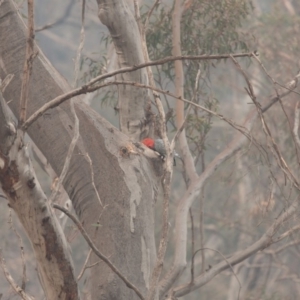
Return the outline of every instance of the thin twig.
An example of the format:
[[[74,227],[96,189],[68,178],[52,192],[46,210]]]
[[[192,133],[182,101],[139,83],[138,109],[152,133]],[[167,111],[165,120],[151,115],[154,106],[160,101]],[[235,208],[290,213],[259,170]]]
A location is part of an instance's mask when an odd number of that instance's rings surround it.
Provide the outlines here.
[[[237,281],[239,285],[238,298],[239,299],[241,288],[242,287],[240,282],[235,272],[234,271],[233,267],[227,258],[219,251],[215,249],[209,248],[201,248],[199,249],[194,253],[192,257],[192,261],[194,261],[195,257],[198,252],[206,250],[210,250],[216,252],[224,259],[231,270]]]
[[[22,8],[25,1],[26,0],[21,0],[17,6],[17,2],[16,5],[17,9],[18,7],[18,12],[19,10],[20,9]]]
[[[80,231],[83,237],[86,241],[95,254],[107,264],[113,272],[115,272],[119,277],[126,285],[127,287],[131,289],[137,294],[140,299],[144,300],[144,298],[140,291],[120,272],[108,258],[99,251],[90,238],[81,224],[74,215],[64,208],[56,204],[53,204],[53,207],[63,212],[73,221]]]
[[[175,99],[178,99],[184,102],[192,105],[206,112],[219,118],[220,119],[225,121],[236,129],[242,132],[242,128],[238,129],[238,125],[234,122],[220,114],[205,107],[188,100],[181,97],[178,97],[174,94],[168,91],[165,91],[151,86],[129,81],[115,81],[113,82],[109,82],[96,86],[85,87],[85,88],[81,87],[65,94],[57,97],[47,103],[39,109],[30,117],[28,119],[23,125],[23,129],[26,129],[35,121],[49,109],[53,108],[59,105],[70,98],[78,95],[83,93],[92,92],[98,89],[112,85],[130,85],[135,86],[140,88],[151,89],[154,91],[165,94]]]
[[[295,111],[294,124],[293,132],[296,142],[298,146],[299,147],[300,147],[299,130],[299,120],[300,114],[299,103],[298,101],[295,107]]]
[[[164,261],[164,258],[167,246],[168,241],[169,223],[169,199],[171,191],[170,185],[171,179],[171,173],[165,173],[162,180],[163,184],[164,197],[163,200],[163,223],[161,233],[160,241],[158,251],[157,259],[151,275],[149,293],[148,291],[147,300],[151,300],[154,299],[156,293],[155,292],[157,288],[157,284],[161,273]]]
[[[101,206],[103,207],[103,203],[102,202],[99,194],[97,189],[95,185],[94,176],[94,172],[93,168],[92,161],[88,153],[86,153],[86,156],[88,160],[90,165],[91,173],[92,184],[98,200]]]
[[[14,77],[14,75],[13,74],[9,74],[3,79],[5,80],[1,80],[0,78],[0,93],[4,94],[2,93],[4,93],[6,88],[10,83]]]
[[[2,256],[2,251],[0,248],[0,265],[8,282],[11,286],[14,291],[24,300],[33,300],[35,299],[26,294],[24,290],[20,287],[17,284],[14,280],[9,272],[6,267],[4,258]]]
[[[86,269],[89,269],[94,267],[103,262],[103,260],[100,260],[90,265],[87,265],[89,258],[90,254],[92,251],[92,250],[91,248],[87,257],[81,272],[80,273],[77,278],[77,281],[79,281],[82,277]]]
[[[276,249],[272,250],[265,250],[264,253],[272,253],[270,252],[277,254],[281,252],[287,248],[290,247],[295,246],[300,244],[300,239],[294,241],[292,241],[288,243],[286,243],[282,246]]]
[[[225,59],[231,57],[249,57],[253,56],[253,53],[239,53],[235,54],[213,55],[187,56],[174,56],[164,58],[159,60],[146,62],[142,64],[136,66],[128,67],[123,68],[112,72],[97,76],[85,85],[79,88],[75,89],[57,97],[46,104],[41,108],[31,115],[22,127],[24,131],[39,117],[47,110],[54,107],[71,98],[78,95],[83,94],[94,91],[103,86],[99,86],[98,88],[91,88],[92,85],[100,81],[113,76],[124,73],[131,72],[150,66],[159,65],[173,61],[180,60],[200,60],[221,59]],[[56,99],[57,103],[53,102]]]
[[[108,205],[107,205],[103,207],[102,201],[101,200],[97,189],[96,188],[94,180],[94,173],[91,159],[88,153],[87,152],[85,156],[89,159],[88,160],[90,165],[92,182],[93,187],[97,197],[100,204],[103,208],[100,214],[98,219],[97,224],[100,224],[100,220],[102,216],[103,213]],[[77,278],[78,282],[80,280],[84,273],[86,269],[95,266],[101,262],[102,261],[99,261],[96,263],[92,265],[88,266],[87,265],[88,262],[91,254],[92,249],[90,249],[84,264],[82,269],[80,273]],[[94,239],[97,235],[97,233],[99,226],[97,226],[95,231],[94,234]]]
[[[226,261],[227,262],[222,261],[215,265],[209,270],[195,279],[194,283],[191,287],[190,283],[181,285],[175,289],[175,295],[178,297],[182,296],[204,285],[221,272],[225,270],[230,266],[233,266],[244,260],[254,254],[261,250],[261,251],[273,244],[273,238],[281,226],[283,222],[291,217],[298,211],[299,205],[299,199],[297,199],[281,214],[277,217],[273,223],[261,237],[261,238],[254,243],[243,250],[232,254]],[[230,263],[229,265],[227,261]]]
[[[275,243],[276,243],[287,237],[296,231],[299,231],[300,229],[300,225],[297,225],[293,227],[288,230],[275,238],[273,241]]]
[[[276,160],[279,167],[283,172],[290,180],[297,189],[300,190],[300,186],[296,178],[289,167],[281,153],[277,144],[275,141],[267,124],[264,117],[263,112],[261,105],[256,99],[252,85],[248,77],[245,72],[235,58],[231,57],[230,57],[239,70],[242,74],[248,86],[248,90],[246,87],[246,91],[247,91],[249,96],[252,100],[256,107],[258,115],[259,115],[262,125],[263,130],[266,136],[269,140],[271,144],[271,145],[267,144],[273,154]],[[277,98],[279,101],[281,97],[277,93]]]
[[[294,90],[289,88],[290,87],[283,86],[285,85],[278,83],[280,82],[276,82],[276,84],[280,86],[282,88],[288,90],[292,90],[294,94],[296,94],[300,96],[300,93]],[[298,77],[299,79],[299,76]]]
[[[34,57],[34,35],[35,37],[34,28],[34,0],[28,0],[28,36],[26,46],[26,55],[23,72],[22,81],[20,100],[20,114],[19,116],[20,120],[20,124],[24,123],[26,119],[27,107],[29,91],[29,82],[32,70],[33,61]]]
[[[281,98],[287,95],[292,92],[299,94],[293,90],[297,87],[300,76],[300,71],[294,78],[294,79],[289,82],[288,82],[287,86],[282,86],[283,88],[287,90],[287,91],[281,94],[280,97]],[[262,112],[264,113],[267,110],[275,103],[280,99],[278,97],[274,97],[273,96],[272,101],[269,102],[269,104],[262,108]]]
[[[171,143],[170,144],[170,148],[171,152],[172,152],[175,146],[175,143],[178,137],[184,128],[188,118],[189,114],[190,111],[193,105],[190,102],[188,109],[187,109],[185,118],[183,122],[180,127],[177,131]],[[196,95],[197,93],[199,80],[201,73],[200,66],[197,72],[195,83],[194,91],[193,96],[191,101],[193,104],[196,100]],[[179,98],[178,96],[178,100],[180,100]]]
[[[297,146],[297,142],[295,137],[293,133],[293,129],[290,121],[285,109],[284,108],[282,101],[277,88],[276,85],[277,83],[268,72],[257,55],[253,55],[254,58],[259,64],[265,73],[272,83],[277,96],[279,102],[283,112],[284,113],[287,120],[292,137],[294,143],[297,159],[299,163],[300,159],[299,161],[299,155]]]
[[[190,111],[193,105],[190,103],[186,111],[186,114],[184,120],[179,128],[177,129],[176,134],[175,134],[171,143],[171,151],[172,151],[179,136],[185,127]],[[193,99],[192,98],[191,102],[194,102],[194,96]],[[180,97],[178,97],[178,100],[180,100]]]
[[[80,42],[79,47],[78,47],[75,61],[74,76],[74,80],[73,85],[75,88],[78,84],[78,81],[80,64],[80,60],[82,52],[84,46],[85,36],[85,28],[84,30],[85,22],[85,0],[82,0],[82,8],[81,23]]]
[[[77,282],[79,282],[82,277],[84,273],[87,268],[87,264],[90,258],[91,252],[92,254],[92,250],[90,247],[88,254],[81,270],[78,276],[77,277]]]
[[[141,38],[141,42],[142,50],[145,62],[149,62],[150,61],[148,51],[146,40],[145,28],[141,20],[140,12],[139,8],[139,4],[137,0],[132,1],[134,2],[134,8],[136,21],[137,23]],[[155,87],[155,85],[153,73],[151,67],[147,66],[146,69],[150,85],[151,86]],[[150,112],[151,108],[151,99],[152,98],[148,97],[147,102],[147,108]],[[153,94],[155,102],[160,101],[160,99],[157,99],[158,96],[154,91]],[[163,122],[162,120],[160,126]]]
[[[74,1],[69,1],[69,3],[65,9],[64,13],[55,21],[51,23],[49,23],[41,27],[35,29],[35,32],[39,32],[49,28],[53,28],[53,27],[61,24],[65,22],[67,22],[66,21],[70,15],[73,7],[76,2]]]
[[[22,266],[22,271],[23,269],[22,276],[22,283],[21,287],[25,292],[26,286],[27,277],[26,274],[26,267],[24,251],[24,247],[23,242],[21,237],[17,231],[13,224],[12,215],[12,211],[13,210],[9,209],[9,219],[8,223],[9,223],[11,228],[17,237],[19,244],[21,254]]]
[[[191,251],[192,255],[194,254],[195,250],[195,240],[194,227],[194,223],[192,210],[190,207],[189,212],[189,213],[191,221]],[[192,259],[191,270],[191,284],[194,280],[194,263],[192,262],[194,262]]]
[[[238,133],[236,133],[233,139],[222,152],[215,157],[206,168],[197,181],[191,185],[185,193],[180,201],[180,205],[177,210],[176,215],[176,230],[178,237],[175,242],[175,252],[173,262],[171,267],[160,282],[159,285],[159,293],[161,297],[168,291],[182,270],[186,260],[187,222],[188,211],[195,199],[201,192],[205,183],[212,175],[220,164],[226,160],[239,150],[246,141],[244,137]],[[176,296],[184,295],[189,291],[193,290],[206,283],[223,270],[227,268],[227,266],[223,264],[218,264],[218,266],[211,271],[202,274],[199,278],[195,278],[195,282],[193,286],[186,286],[178,288],[175,292]],[[249,130],[250,130],[256,117],[256,108],[248,113],[244,125]],[[253,253],[253,247],[250,247],[243,251],[243,255],[248,256]],[[294,88],[297,86],[297,80],[298,74],[289,85]],[[242,254],[235,257],[235,264],[241,261]],[[265,241],[263,237],[255,246],[260,245]],[[274,223],[274,227],[269,229],[271,232],[273,228],[277,228],[277,223]],[[270,100],[274,103],[276,96]],[[294,205],[290,208],[294,213]],[[254,252],[258,251],[256,248]],[[288,95],[285,92],[284,95]]]
[[[154,10],[159,3],[160,0],[156,0],[152,7],[151,8],[148,12],[145,22],[144,29],[144,33],[146,33],[147,32],[150,19],[151,16]]]
[[[186,103],[192,104],[194,106],[208,113],[217,117],[222,120],[226,121],[229,125],[233,126],[234,122],[229,120],[229,119],[218,113],[208,109],[203,106],[199,105],[181,97],[178,97],[174,94],[168,91],[164,91],[164,90],[147,85],[141,84],[135,82],[127,81],[116,81],[112,82],[108,82],[97,86],[87,85],[73,90],[57,97],[51,100],[44,105],[29,117],[22,127],[25,130],[34,122],[48,110],[57,106],[69,99],[73,97],[78,95],[83,94],[90,92],[94,92],[95,90],[103,88],[112,85],[132,85],[141,88],[151,89],[160,93],[165,94],[175,99],[178,99]],[[289,87],[287,91],[280,94],[281,99],[282,98],[288,95],[297,87],[298,79],[300,77],[300,73],[295,76],[295,78],[289,82]],[[278,101],[278,97],[274,95],[267,104],[264,105],[261,109],[263,113],[265,112],[273,105]]]
[[[52,192],[50,198],[49,196],[49,201],[50,203],[54,202],[58,191],[60,186],[61,186],[69,169],[69,167],[74,150],[78,139],[80,134],[79,131],[79,120],[76,114],[75,108],[74,105],[74,100],[72,99],[70,103],[71,111],[73,115],[75,120],[74,123],[74,135],[70,144],[65,161],[62,171],[60,175],[57,183]]]
[[[200,225],[199,223],[200,229],[200,247],[203,248],[204,248],[204,186],[200,195]],[[201,253],[201,273],[204,273],[205,271],[205,254],[203,250]]]
[[[52,23],[46,24],[43,26],[39,28],[35,29],[35,32],[40,32],[47,29],[51,28],[58,22],[54,22]]]

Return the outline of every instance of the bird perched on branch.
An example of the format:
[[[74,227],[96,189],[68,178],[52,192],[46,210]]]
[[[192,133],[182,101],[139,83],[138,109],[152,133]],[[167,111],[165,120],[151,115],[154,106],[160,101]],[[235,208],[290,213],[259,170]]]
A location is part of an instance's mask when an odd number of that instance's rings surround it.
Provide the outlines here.
[[[141,141],[141,143],[142,143],[146,146],[159,154],[162,160],[164,160],[166,155],[166,151],[164,143],[162,139],[158,139],[146,138]],[[174,149],[173,153],[174,157],[174,165],[176,165],[175,157],[180,157],[176,151]]]

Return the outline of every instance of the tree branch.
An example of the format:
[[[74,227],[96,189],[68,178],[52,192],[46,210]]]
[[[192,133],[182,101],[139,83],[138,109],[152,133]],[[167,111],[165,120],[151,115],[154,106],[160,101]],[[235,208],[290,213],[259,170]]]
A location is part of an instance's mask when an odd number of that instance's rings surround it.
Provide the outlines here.
[[[182,285],[174,289],[174,293],[176,297],[180,297],[187,294],[194,290],[199,288],[209,282],[213,278],[221,272],[227,269],[231,266],[233,266],[244,260],[260,250],[262,250],[268,247],[274,243],[273,237],[276,233],[283,222],[290,218],[292,215],[296,213],[299,206],[299,198],[294,203],[290,205],[288,209],[280,216],[273,223],[262,237],[256,242],[244,250],[237,252],[227,259],[227,261],[223,261],[214,266],[209,270],[196,278],[192,286],[188,284]]]
[[[163,140],[166,153],[166,157],[165,162],[163,166],[164,170],[164,173],[162,177],[163,199],[163,210],[162,227],[160,240],[159,244],[157,257],[150,279],[150,284],[147,296],[147,300],[151,300],[154,299],[157,289],[159,279],[162,269],[166,250],[168,241],[169,225],[169,204],[171,189],[171,183],[173,167],[173,163],[171,153],[169,141],[167,136],[166,125],[166,121],[165,112],[161,101],[160,96],[155,90],[155,82],[152,70],[148,65],[147,72],[149,81],[154,98],[156,106],[158,111],[159,117],[159,131]],[[149,62],[149,58],[147,46],[145,33],[145,29],[140,21],[140,16],[139,9],[137,1],[134,1],[135,6],[135,10],[137,21],[139,28],[141,36],[143,53],[144,57],[146,63]]]
[[[299,130],[299,123],[300,113],[299,102],[297,102],[297,104],[295,106],[295,111],[294,122],[293,133],[296,143],[298,146],[299,147],[300,147]]]
[[[176,213],[176,231],[175,252],[172,266],[161,281],[159,291],[161,297],[167,292],[186,266],[186,260],[187,228],[188,211],[194,201],[198,196],[200,194],[207,179],[211,177],[220,164],[221,164],[239,150],[247,139],[245,136],[237,132],[233,139],[221,153],[215,157],[213,161],[209,164],[203,173],[198,177],[200,178],[191,184],[180,201]],[[255,108],[254,110],[250,111],[243,126],[249,132],[257,116]],[[300,75],[299,73],[289,84],[289,86],[293,86],[294,89],[297,85],[297,79]],[[269,103],[268,99],[264,100],[269,104],[263,105],[262,112],[265,111],[263,107],[270,107]],[[274,104],[278,96],[274,96],[270,102]],[[282,97],[287,94],[284,93],[279,96]]]
[[[81,23],[80,42],[79,44],[76,55],[76,57],[74,65],[74,79],[73,86],[76,87],[78,83],[79,70],[80,66],[80,60],[82,52],[84,46],[85,36],[85,32],[84,28],[85,24],[85,9],[86,1],[84,0],[82,0],[82,1]]]
[[[25,255],[24,250],[23,241],[20,235],[14,226],[12,218],[12,211],[10,208],[9,213],[9,218],[8,222],[10,225],[10,227],[16,236],[18,240],[18,243],[20,248],[22,265],[22,283],[21,287],[24,291],[26,287],[27,278],[26,273],[26,268]]]
[[[181,97],[178,97],[174,94],[168,91],[165,91],[155,87],[148,85],[140,84],[136,82],[116,81],[108,82],[104,84],[95,86],[89,86],[81,87],[72,91],[59,96],[52,100],[47,103],[39,109],[24,123],[23,128],[27,128],[48,110],[57,106],[64,102],[72,97],[85,93],[94,91],[98,89],[112,85],[132,85],[140,88],[151,89],[160,93],[165,94],[175,99],[179,99],[179,100],[189,104],[219,118],[220,119],[226,122],[231,126],[240,131],[243,132],[243,128],[239,126],[233,121],[214,111],[208,109],[200,105]],[[284,95],[280,95],[283,97],[291,92],[291,90]],[[277,102],[272,101],[273,104]]]
[[[33,300],[35,299],[26,294],[24,290],[20,287],[19,287],[10,274],[6,267],[4,258],[2,256],[2,252],[0,248],[0,265],[2,269],[7,280],[11,286],[14,291],[24,300]]]
[[[187,175],[190,181],[195,181],[198,177],[195,166],[187,141],[184,127],[184,102],[179,100],[184,96],[184,75],[182,61],[177,59],[174,63],[175,71],[175,95],[179,98],[176,102],[176,125],[178,132],[181,128],[181,132],[179,135],[179,145],[180,153],[182,157],[184,164],[184,168]],[[175,56],[181,56],[181,17],[184,10],[184,6],[182,0],[176,0],[172,17],[172,54]]]
[[[109,82],[99,85],[93,86],[95,85],[90,84],[82,86],[59,96],[51,100],[45,104],[39,109],[29,117],[22,127],[25,130],[34,122],[48,110],[57,106],[61,104],[67,100],[73,97],[83,94],[93,92],[96,90],[112,85],[133,85],[140,88],[151,89],[160,93],[165,94],[173,98],[183,101],[201,109],[206,112],[211,114],[225,121],[230,125],[234,127],[234,122],[220,114],[217,113],[191,101],[178,97],[174,94],[168,91],[163,90],[152,86],[130,81],[112,81],[114,82]],[[290,94],[297,87],[298,81],[300,77],[300,73],[288,83],[286,87],[287,91],[283,92],[279,95],[281,99],[282,98]],[[277,95],[271,98],[269,102],[265,102],[261,110],[264,113],[273,105],[279,100]]]
[[[103,86],[97,87],[91,87],[96,83],[107,78],[112,77],[116,75],[135,71],[144,68],[148,66],[160,65],[172,61],[189,59],[190,60],[201,60],[218,59],[234,57],[251,57],[255,54],[251,53],[236,53],[238,54],[214,55],[187,56],[173,57],[167,57],[163,59],[158,60],[144,63],[136,66],[122,68],[118,70],[98,76],[93,79],[85,85],[81,87],[68,92],[64,94],[59,96],[45,104],[42,108],[39,109],[29,117],[27,121],[23,124],[22,128],[25,130],[39,117],[46,111],[77,95],[84,94],[88,92],[92,92],[98,89]]]
[[[13,124],[9,122],[9,118],[4,114],[5,118],[0,118],[0,128],[9,128],[9,134],[4,131],[0,131],[0,181],[4,192],[7,197],[10,207],[14,210],[23,226],[31,242],[37,260],[39,273],[46,297],[50,299],[64,299],[63,297],[69,298],[75,300],[80,298],[76,281],[73,270],[72,261],[64,235],[61,233],[60,226],[50,207],[46,197],[37,179],[31,162],[29,158],[28,149],[23,140],[24,132],[19,129],[17,131]],[[6,104],[0,93],[0,115],[5,110]],[[8,148],[6,139],[10,139],[12,135],[12,142]]]
[[[26,55],[24,67],[22,80],[22,84],[20,100],[20,124],[23,124],[26,119],[27,107],[28,98],[29,90],[29,82],[32,69],[33,62],[34,56],[34,35],[35,37],[34,28],[34,0],[28,0],[28,36],[26,46]]]
[[[74,106],[74,101],[72,98],[70,106],[71,107],[71,111],[74,117],[74,135],[69,146],[69,147],[64,164],[62,171],[54,188],[49,198],[49,202],[51,203],[56,201],[56,196],[59,189],[61,187],[69,169],[70,164],[71,160],[75,147],[80,135],[79,130],[79,120],[76,114]]]
[[[140,292],[113,264],[109,259],[98,250],[88,235],[85,230],[75,216],[72,214],[66,209],[56,204],[53,204],[53,207],[63,212],[64,213],[73,221],[80,231],[82,235],[90,247],[97,256],[101,259],[110,267],[112,271],[116,273],[119,277],[126,285],[128,287],[133,290],[138,296],[141,300],[145,300],[143,296]]]

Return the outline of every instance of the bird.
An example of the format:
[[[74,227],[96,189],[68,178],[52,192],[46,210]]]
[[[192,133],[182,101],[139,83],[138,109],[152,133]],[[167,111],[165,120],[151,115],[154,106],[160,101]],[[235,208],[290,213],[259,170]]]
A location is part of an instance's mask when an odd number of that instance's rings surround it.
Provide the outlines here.
[[[148,138],[143,139],[141,142],[143,144],[154,151],[156,151],[160,156],[162,160],[164,160],[166,155],[166,151],[164,143],[162,139],[153,139],[148,137]],[[175,157],[180,157],[176,151],[174,149],[173,153],[174,157],[174,165],[176,165]]]

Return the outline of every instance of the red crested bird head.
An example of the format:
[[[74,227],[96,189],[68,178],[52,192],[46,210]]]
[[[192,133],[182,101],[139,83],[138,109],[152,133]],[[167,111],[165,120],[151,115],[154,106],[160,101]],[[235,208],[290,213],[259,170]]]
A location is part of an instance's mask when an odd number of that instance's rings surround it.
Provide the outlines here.
[[[153,139],[149,138],[146,138],[141,141],[141,143],[142,143],[146,146],[151,149],[155,149],[154,148],[155,141]]]

